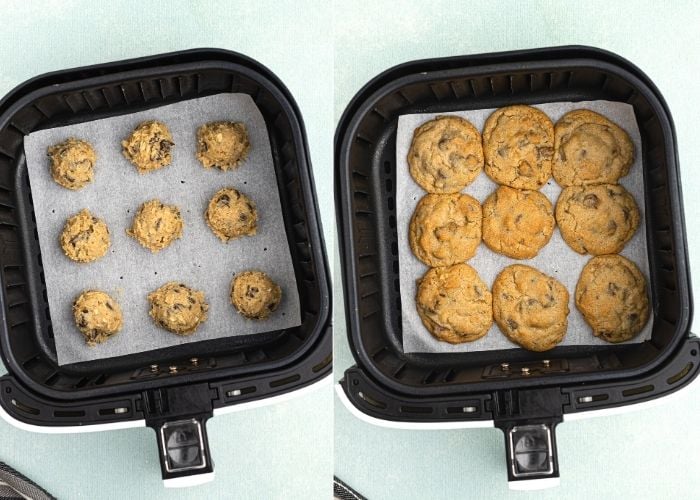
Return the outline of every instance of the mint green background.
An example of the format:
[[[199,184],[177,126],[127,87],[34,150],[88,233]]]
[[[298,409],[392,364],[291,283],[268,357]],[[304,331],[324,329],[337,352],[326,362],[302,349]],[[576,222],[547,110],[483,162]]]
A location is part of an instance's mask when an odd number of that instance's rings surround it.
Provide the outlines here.
[[[207,1],[43,1],[0,1],[0,96],[26,79],[45,72],[196,47],[219,47],[241,52],[268,66],[286,84],[298,102],[306,125],[327,243],[333,242],[331,146],[333,129],[332,112],[332,46],[330,38],[331,6],[323,2],[262,1],[239,2]],[[331,390],[329,385],[308,396],[275,406],[217,417],[210,421],[208,429],[217,475],[215,482],[188,490],[165,490],[160,480],[155,434],[149,429],[135,429],[92,434],[62,435],[40,435],[17,430],[0,421],[0,458],[62,499],[154,499],[159,498],[326,499],[331,495],[332,431]]]
[[[456,2],[433,0],[429,2],[398,2],[376,0],[359,2],[335,2],[335,115],[337,120],[350,99],[367,81],[392,65],[415,59],[571,44],[591,45],[614,51],[634,62],[654,80],[670,105],[676,125],[684,192],[691,266],[695,271],[695,296],[700,298],[700,221],[700,197],[700,142],[697,138],[700,64],[698,33],[700,9],[693,1],[658,2],[586,1],[505,2],[501,1]],[[335,471],[340,477],[371,499],[535,498],[540,500],[571,498],[700,498],[700,382],[695,382],[684,398],[656,408],[624,415],[563,424],[556,430],[562,475],[560,488],[543,492],[508,492],[502,432],[494,429],[410,432],[373,427],[356,419],[335,399]],[[345,339],[345,325],[341,307],[336,307],[336,339],[335,378],[340,378],[344,369],[354,363]],[[336,304],[341,304],[340,290],[336,286]]]

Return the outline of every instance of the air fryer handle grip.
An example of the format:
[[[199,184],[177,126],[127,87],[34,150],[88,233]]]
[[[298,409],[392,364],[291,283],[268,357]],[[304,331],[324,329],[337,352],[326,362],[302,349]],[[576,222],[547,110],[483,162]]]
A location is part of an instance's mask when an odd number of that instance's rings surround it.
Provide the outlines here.
[[[164,421],[157,423],[150,423],[156,432],[163,481],[166,487],[187,487],[205,483],[214,479],[214,465],[212,461],[206,430],[206,423],[207,415],[175,420]]]
[[[518,424],[502,427],[505,437],[506,452],[509,488],[515,490],[537,490],[557,486],[559,482],[559,473],[555,435],[556,421],[544,423],[536,423]]]

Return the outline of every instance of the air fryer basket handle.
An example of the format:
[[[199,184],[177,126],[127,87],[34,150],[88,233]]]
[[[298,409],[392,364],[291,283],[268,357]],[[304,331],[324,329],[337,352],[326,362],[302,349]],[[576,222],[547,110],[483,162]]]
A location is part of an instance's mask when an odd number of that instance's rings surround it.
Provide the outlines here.
[[[510,390],[500,391],[493,394],[493,403],[494,425],[504,431],[508,480],[510,489],[540,489],[558,485],[559,475],[555,433],[555,426],[562,421],[562,397],[559,388],[529,390]]]
[[[146,391],[142,394],[147,425],[155,430],[158,447],[159,460],[165,487],[176,487],[191,486],[212,480],[214,476],[214,468],[207,436],[206,421],[213,415],[212,402],[213,394],[208,384],[204,383]]]
[[[175,487],[192,486],[213,480],[214,467],[211,457],[206,430],[206,417],[200,416],[162,422],[158,425],[152,425],[156,432],[158,444],[159,459],[164,483],[166,487]]]

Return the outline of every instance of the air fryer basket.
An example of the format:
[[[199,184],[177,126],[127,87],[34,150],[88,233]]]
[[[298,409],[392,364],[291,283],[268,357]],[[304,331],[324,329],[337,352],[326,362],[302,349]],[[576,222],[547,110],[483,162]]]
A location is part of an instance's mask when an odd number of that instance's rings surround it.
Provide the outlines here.
[[[182,416],[195,416],[201,425],[214,409],[284,393],[312,383],[331,371],[329,279],[303,123],[292,97],[275,75],[253,60],[231,52],[212,49],[199,49],[47,74],[28,81],[16,88],[0,102],[0,236],[1,240],[0,353],[10,375],[1,379],[0,406],[16,420],[39,426],[69,426],[145,419],[152,427]],[[32,200],[23,151],[23,136],[37,130],[128,113],[222,92],[247,93],[253,97],[267,124],[287,234],[300,297],[302,324],[298,327],[264,334],[197,342],[123,357],[58,367],[32,205],[42,200]],[[202,424],[197,430],[206,445],[206,432]]]
[[[349,400],[366,413],[382,419],[417,422],[492,421],[509,432],[525,422],[545,423],[551,435],[541,437],[554,451],[553,468],[519,477],[509,468],[510,480],[557,475],[553,428],[563,414],[632,403],[674,391],[690,381],[698,372],[698,341],[688,331],[691,314],[691,298],[675,134],[669,110],[654,84],[635,66],[612,53],[584,47],[565,47],[411,62],[389,70],[368,83],[349,104],[335,133],[336,195],[349,341],[358,366],[347,371],[342,385]],[[450,354],[403,353],[395,197],[397,120],[403,114],[501,107],[511,104],[585,100],[621,101],[633,105],[642,138],[648,252],[654,321],[652,340],[639,344],[595,347],[581,346],[558,347],[543,354],[517,349]],[[513,439],[507,438],[507,446],[512,453]]]

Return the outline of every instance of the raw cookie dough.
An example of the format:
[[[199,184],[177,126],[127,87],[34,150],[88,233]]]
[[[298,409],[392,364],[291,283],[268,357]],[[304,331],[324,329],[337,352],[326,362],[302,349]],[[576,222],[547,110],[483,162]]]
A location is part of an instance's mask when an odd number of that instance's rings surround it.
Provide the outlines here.
[[[555,125],[555,152],[553,166],[553,175],[558,184],[564,187],[575,185],[584,185],[604,183],[616,183],[622,177],[628,174],[630,166],[634,163],[634,147],[627,133],[618,126],[600,114],[584,109],[578,109],[565,114]]]
[[[247,130],[244,124],[239,122],[220,121],[208,123],[199,127],[197,131],[197,158],[205,168],[218,168],[223,171],[235,168],[246,159],[250,148],[250,144]]]
[[[486,120],[483,131],[483,143],[486,174],[497,183],[515,188],[536,190],[540,188],[550,179],[552,159],[554,151],[554,127],[548,116],[538,109],[524,105],[516,105],[498,109]]]
[[[96,162],[96,154],[94,149],[91,144],[85,141],[73,138],[70,138],[65,141],[48,148],[48,156],[50,160],[50,171],[55,182],[68,189],[75,190],[79,190],[89,183],[94,179],[94,166]]]
[[[568,291],[560,282],[532,267],[516,264],[504,268],[496,278],[492,287],[494,319],[500,329],[508,338],[526,349],[539,352],[551,349],[561,342],[567,330],[569,309],[568,305],[569,297]]]
[[[455,193],[460,191],[474,180],[483,168],[484,160],[481,137],[478,131],[469,121],[456,116],[440,116],[425,123],[415,130],[408,156],[411,177],[428,193]]]
[[[80,294],[73,303],[73,313],[76,325],[85,338],[86,343],[91,347],[104,342],[121,330],[123,323],[122,313],[118,303],[104,291],[88,290]]]
[[[579,253],[597,255],[619,253],[634,234],[640,222],[640,216],[634,197],[623,187],[616,184],[602,184],[589,186],[573,186],[565,188],[561,193],[556,205],[556,220],[563,238],[572,249]]]
[[[254,203],[244,194],[233,188],[223,188],[216,193],[210,201],[205,214],[207,224],[218,238],[225,242],[238,237],[255,235],[257,227],[257,211]]]
[[[555,223],[552,206],[547,197],[537,191],[515,189],[507,186],[501,186],[488,197],[483,205],[483,219],[482,236],[485,244],[495,252],[517,259],[527,259],[535,257],[541,248],[548,243],[552,235]]]
[[[466,194],[457,193],[453,194],[427,194],[419,202],[412,217],[409,228],[409,240],[411,248],[416,257],[427,265],[433,267],[453,265],[473,257],[481,240],[482,213],[479,201]]]
[[[430,268],[418,283],[416,302],[418,313],[424,325],[437,339],[455,344],[474,341],[486,335],[493,322],[492,313],[492,297],[487,286],[472,267],[463,263],[447,267]]]
[[[131,228],[127,230],[127,234],[135,239],[144,247],[155,253],[167,247],[176,239],[181,238],[184,224],[178,206],[163,204],[159,199],[153,199],[142,204],[135,216]]]
[[[149,313],[159,326],[173,333],[185,336],[194,333],[198,326],[207,319],[208,306],[203,292],[192,289],[181,283],[173,282],[168,282],[155,291],[149,294],[150,309]]]
[[[649,318],[649,304],[645,277],[634,263],[619,255],[594,256],[584,267],[576,287],[575,296],[576,305],[586,321],[591,327],[595,336],[612,343],[624,342],[634,337],[643,329]]]
[[[245,271],[234,276],[231,285],[231,291],[230,295],[231,301],[240,314],[250,319],[264,319],[268,317],[270,313],[276,310],[281,300],[281,289],[266,273],[259,271]]]
[[[174,144],[172,136],[170,131],[164,123],[157,121],[147,121],[138,125],[129,137],[121,143],[123,150],[123,154],[131,163],[135,165],[139,173],[144,173],[164,167],[171,164],[172,158],[171,148]]]
[[[104,221],[92,215],[87,209],[83,209],[77,214],[68,219],[62,231],[60,238],[60,244],[66,256],[76,262],[86,263],[94,261],[105,255],[110,245],[110,235],[108,227]]]

